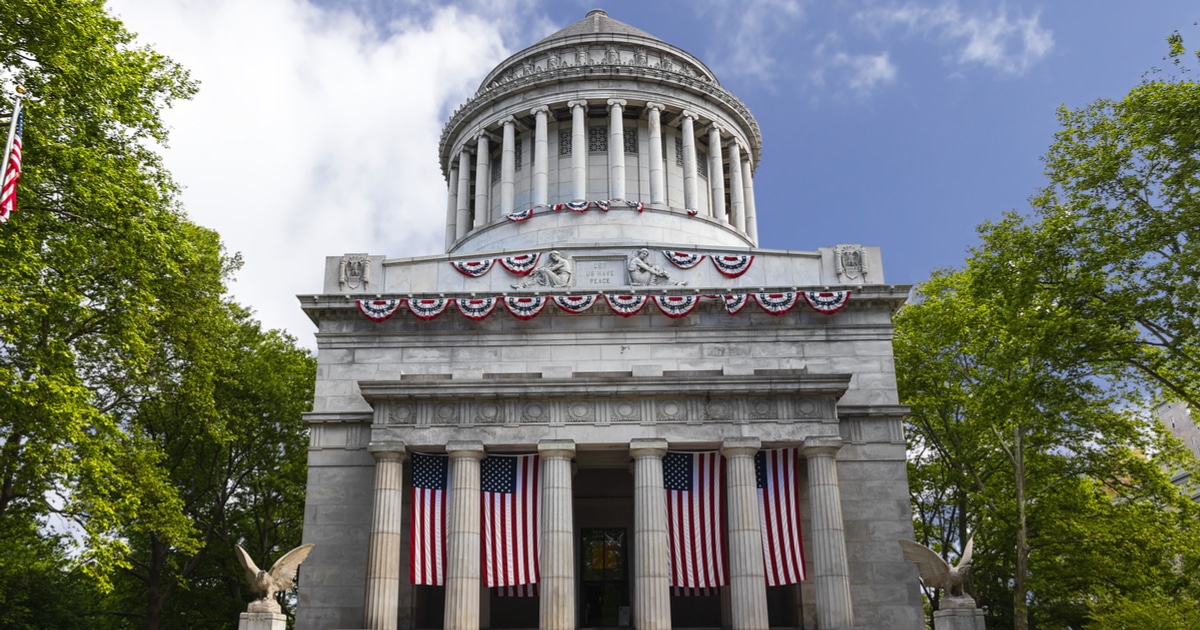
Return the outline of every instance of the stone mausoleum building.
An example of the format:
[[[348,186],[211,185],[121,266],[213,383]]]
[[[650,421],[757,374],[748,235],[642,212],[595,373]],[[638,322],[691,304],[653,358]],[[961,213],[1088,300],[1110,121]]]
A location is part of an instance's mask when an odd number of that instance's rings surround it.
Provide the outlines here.
[[[311,426],[304,542],[317,545],[301,568],[297,627],[302,630],[428,628],[861,628],[915,630],[923,625],[917,573],[902,557],[897,539],[912,538],[902,421],[893,368],[891,317],[906,299],[908,287],[885,284],[879,248],[845,244],[804,251],[759,249],[757,214],[791,210],[756,206],[754,176],[764,141],[752,113],[695,56],[598,11],[501,62],[447,122],[438,155],[447,184],[445,254],[419,258],[353,253],[327,258],[322,294],[299,296],[303,309],[318,326],[318,374]],[[508,597],[485,587],[481,575],[481,459],[506,454],[539,454],[536,597]],[[673,589],[663,463],[669,452],[721,452],[723,459],[721,514],[726,585],[686,594]],[[795,502],[802,535],[804,581],[768,587],[760,513],[761,450],[795,449]],[[411,585],[413,454],[444,455],[448,473],[442,586]]]

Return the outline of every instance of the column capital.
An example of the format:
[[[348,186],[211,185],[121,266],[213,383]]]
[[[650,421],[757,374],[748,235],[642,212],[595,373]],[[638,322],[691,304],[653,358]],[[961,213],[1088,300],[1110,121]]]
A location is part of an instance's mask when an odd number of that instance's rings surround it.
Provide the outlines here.
[[[738,141],[736,137],[734,137],[725,142],[726,147],[731,151],[735,149],[739,151],[739,154],[744,151],[744,150],[740,141]]]
[[[824,455],[833,456],[843,447],[843,438],[834,436],[824,437],[808,437],[804,442],[802,449],[802,453],[807,457]]]
[[[645,105],[645,109],[653,111],[661,111],[665,110],[665,105],[661,103],[653,102],[647,102]]]
[[[486,131],[481,131],[474,137],[477,147],[480,140],[485,140],[489,142],[492,140],[491,134]]]
[[[623,108],[626,106],[627,102],[625,99],[608,99],[607,104],[609,111],[615,106]]]
[[[680,114],[681,118],[695,120],[699,120],[699,114],[693,111],[685,109]]]
[[[712,122],[709,126],[710,133],[714,131],[718,133],[718,134],[724,132],[725,130],[724,126],[716,122]]]
[[[669,443],[665,439],[659,438],[636,438],[630,441],[630,454],[636,459],[647,457],[660,457],[665,454]]]
[[[532,108],[530,111],[530,114],[535,116],[539,114],[548,114],[550,110],[547,105],[543,105]]]
[[[721,450],[722,455],[728,457],[751,456],[755,455],[761,448],[761,439],[756,437],[738,437],[736,438],[727,438],[722,441]]]
[[[506,126],[511,125],[515,125],[516,121],[513,115],[509,115],[497,121],[498,123]]]
[[[586,109],[589,104],[587,100],[572,100],[567,103],[568,107],[573,109],[578,108],[582,108]]]
[[[461,440],[447,441],[446,447],[446,451],[450,458],[468,458],[482,460],[486,455],[486,451],[481,441]]]
[[[567,439],[543,439],[538,442],[537,446],[539,454],[543,457],[555,459],[573,459],[576,452],[575,441]]]
[[[367,447],[368,452],[378,461],[403,461],[406,455],[406,447],[403,441],[381,441],[379,442],[370,442]]]

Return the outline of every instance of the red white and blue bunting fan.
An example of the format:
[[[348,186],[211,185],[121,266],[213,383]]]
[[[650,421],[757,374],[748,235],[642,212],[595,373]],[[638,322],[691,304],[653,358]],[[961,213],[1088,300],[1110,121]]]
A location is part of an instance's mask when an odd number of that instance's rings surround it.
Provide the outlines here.
[[[360,311],[369,319],[376,322],[382,322],[393,316],[399,309],[403,300],[399,299],[387,299],[385,300],[357,300],[357,305]]]
[[[594,305],[598,298],[598,295],[587,295],[585,296],[554,296],[553,299],[557,305],[563,310],[569,313],[576,314],[582,313]]]
[[[530,208],[522,211],[510,213],[505,215],[507,220],[514,222],[522,222],[527,220],[533,216],[534,212],[534,208]]]
[[[541,313],[547,302],[548,298],[544,296],[526,297],[511,297],[505,296],[503,300],[506,307],[513,316],[522,320],[528,320],[532,319]]]
[[[421,299],[413,298],[408,300],[409,308],[417,318],[426,321],[431,320],[441,314],[446,308],[449,302],[447,298]]]
[[[696,266],[705,258],[705,254],[699,254],[692,252],[688,252],[668,250],[662,250],[662,252],[674,266],[683,269],[690,269]]]
[[[836,313],[844,308],[848,302],[850,295],[850,291],[829,291],[823,292],[809,291],[803,293],[805,299],[814,310],[826,314],[832,314]]]
[[[725,308],[730,315],[735,315],[743,309],[749,300],[749,294],[735,294],[731,295],[725,295],[721,296],[724,303]]]
[[[469,319],[476,321],[480,321],[486,318],[494,309],[497,303],[498,298],[494,297],[488,297],[486,298],[459,298],[455,299],[456,304],[461,313]]]
[[[619,315],[625,317],[629,317],[638,313],[646,304],[648,296],[644,295],[605,295],[605,298],[612,310]]]
[[[694,217],[698,215],[698,211],[694,209],[686,209],[686,211],[689,215],[690,216]]]
[[[645,205],[644,202],[638,201],[637,202],[631,201],[624,201],[625,205],[631,208],[635,208],[638,213],[643,213]]]
[[[505,269],[514,274],[521,275],[526,275],[535,268],[540,258],[540,253],[534,254],[524,254],[502,257],[498,259],[500,263]]]
[[[599,209],[604,212],[608,212],[610,209],[610,200],[600,200],[596,201],[592,204]]]
[[[577,202],[569,202],[556,205],[555,209],[558,210],[564,208],[576,212],[586,212],[591,204],[589,201],[579,201]]]
[[[451,261],[452,266],[457,270],[463,274],[473,278],[477,278],[486,274],[492,267],[494,263],[494,259],[484,259],[475,261]]]
[[[697,295],[677,295],[675,296],[654,296],[655,303],[663,314],[671,318],[680,318],[689,314],[696,306],[699,302],[700,297]]]
[[[754,259],[754,255],[711,255],[710,258],[719,272],[723,275],[730,278],[736,278],[744,274],[750,267]]]
[[[758,303],[764,310],[773,315],[781,315],[788,312],[796,305],[799,299],[799,294],[795,292],[783,292],[779,293],[754,293],[753,296]]]

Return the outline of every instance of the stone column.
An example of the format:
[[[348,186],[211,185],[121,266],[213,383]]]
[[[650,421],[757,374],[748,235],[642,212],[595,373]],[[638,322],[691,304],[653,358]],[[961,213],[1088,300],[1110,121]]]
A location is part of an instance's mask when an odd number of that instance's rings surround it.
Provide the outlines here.
[[[756,220],[754,190],[753,187],[753,177],[750,152],[749,149],[743,157],[742,168],[742,176],[745,211],[746,233],[754,244],[758,245],[758,237]]]
[[[536,117],[533,164],[532,190],[532,205],[536,206],[548,204],[548,140],[547,117],[550,109],[545,105],[531,109],[531,113]]]
[[[500,121],[503,126],[502,152],[501,156],[500,215],[504,216],[514,211],[515,180],[515,120],[511,115]]]
[[[633,626],[639,630],[666,630],[670,628],[670,589],[666,497],[663,478],[662,458],[667,448],[667,440],[655,438],[631,440],[630,454],[635,459],[635,501]]]
[[[456,239],[457,200],[458,192],[459,168],[458,164],[454,163],[450,169],[449,174],[448,199],[446,217],[445,248],[448,253]]]
[[[376,458],[374,492],[364,608],[364,627],[370,630],[396,630],[398,621],[401,560],[401,535],[402,501],[404,492],[402,475],[405,446],[400,442],[368,444],[368,451]]]
[[[818,623],[821,628],[848,628],[853,626],[853,615],[848,573],[848,564],[835,457],[842,445],[841,437],[813,437],[805,441],[802,451],[807,460],[807,464],[812,523],[811,532],[812,547],[811,554]]]
[[[726,213],[721,133],[722,128],[714,122],[710,127],[709,134],[709,179],[712,196],[712,215],[719,221],[728,223],[729,219]]]
[[[761,447],[760,438],[728,438],[723,441],[721,451],[726,459],[727,483],[728,533],[732,629],[737,630],[755,630],[768,628],[765,572],[759,511],[759,502],[754,457]]]
[[[732,223],[739,231],[744,232],[746,224],[745,217],[744,194],[743,185],[740,144],[734,139],[729,144],[730,182],[730,206]]]
[[[665,106],[659,103],[647,102],[646,106],[648,113],[649,143],[649,170],[650,206],[655,207],[664,207],[666,203],[664,169],[662,149],[661,112]]]
[[[626,104],[626,100],[620,99],[609,99],[607,103],[610,116],[609,125],[608,159],[609,163],[609,199],[625,200],[625,157],[624,144],[623,109]]]
[[[541,519],[539,567],[540,571],[539,597],[540,601],[539,628],[552,630],[574,630],[576,617],[573,510],[571,462],[575,454],[575,443],[571,440],[548,439],[539,441],[538,448],[541,461]]]
[[[459,154],[459,172],[456,217],[456,240],[464,238],[468,233],[471,227],[470,216],[470,153],[465,147]]]
[[[447,554],[444,629],[449,630],[477,630],[480,626],[481,574],[481,496],[480,463],[486,454],[482,443],[477,441],[450,441],[446,446],[449,462],[450,490],[447,519]]]
[[[682,119],[682,144],[684,175],[684,207],[689,210],[698,211],[698,181],[694,129],[694,121],[697,117],[697,114],[688,110],[684,110],[681,115]]]
[[[478,137],[476,149],[477,156],[476,161],[475,195],[474,206],[475,210],[474,221],[474,229],[477,230],[488,224],[490,212],[489,196],[490,186],[490,151],[488,135],[481,133]]]
[[[572,201],[582,201],[586,199],[587,189],[587,158],[588,154],[586,121],[587,101],[583,100],[568,101],[568,105],[572,110]]]

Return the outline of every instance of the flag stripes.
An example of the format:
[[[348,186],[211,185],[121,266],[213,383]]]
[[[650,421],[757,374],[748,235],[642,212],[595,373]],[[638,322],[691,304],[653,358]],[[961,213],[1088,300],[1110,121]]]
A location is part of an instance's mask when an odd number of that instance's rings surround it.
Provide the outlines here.
[[[412,453],[413,487],[410,540],[410,583],[416,585],[427,585],[438,586],[444,583],[445,569],[446,508],[448,491],[448,457],[444,455],[432,455]]]
[[[692,453],[668,452],[663,457],[664,480],[667,502],[671,586],[683,588],[715,588],[726,584],[725,539],[722,521],[723,459],[718,451]]]
[[[6,222],[10,214],[16,210],[17,191],[17,184],[21,175],[22,141],[24,118],[24,110],[19,99],[15,105],[14,118],[6,143],[4,161],[5,165],[0,182],[0,223]]]
[[[488,455],[481,464],[482,546],[484,585],[488,588],[535,584],[539,577],[538,554],[539,522],[538,455]]]
[[[758,451],[755,457],[756,480],[759,494],[760,518],[767,583],[770,587],[796,583],[805,579],[803,554],[797,500],[798,449],[793,448]]]

